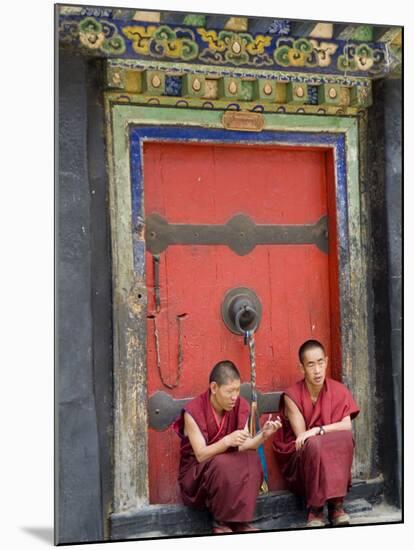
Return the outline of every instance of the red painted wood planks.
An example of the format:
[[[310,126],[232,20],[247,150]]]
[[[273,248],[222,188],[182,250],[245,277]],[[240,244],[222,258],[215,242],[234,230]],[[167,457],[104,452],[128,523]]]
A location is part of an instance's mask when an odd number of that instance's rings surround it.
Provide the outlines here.
[[[225,292],[230,288],[245,286],[253,289],[262,301],[263,317],[256,338],[257,387],[261,391],[275,391],[283,389],[300,378],[297,355],[298,346],[307,338],[318,338],[326,345],[328,354],[333,350],[336,363],[333,373],[340,374],[339,317],[335,222],[332,160],[324,150],[267,146],[190,145],[165,143],[146,143],[144,149],[145,214],[159,213],[171,223],[224,224],[235,214],[246,214],[259,224],[313,224],[323,215],[330,214],[330,254],[326,255],[313,245],[259,245],[247,256],[239,256],[225,246],[173,245],[160,255],[160,278],[161,310],[157,315],[159,358],[164,380],[171,384],[175,381],[178,367],[178,343],[181,336],[183,359],[183,371],[178,387],[168,390],[161,382],[158,368],[153,318],[148,320],[147,348],[148,390],[149,395],[161,389],[176,398],[196,396],[207,388],[209,371],[218,360],[226,358],[233,360],[240,370],[243,381],[250,381],[250,368],[247,348],[243,344],[242,337],[229,333],[221,319],[220,308]],[[160,433],[149,429],[149,461],[150,501],[155,504],[179,501],[177,482],[179,441],[170,429]],[[147,253],[146,271],[148,291],[148,314],[155,315],[153,268],[151,255]],[[283,488],[283,483],[269,446],[267,451],[271,490]]]

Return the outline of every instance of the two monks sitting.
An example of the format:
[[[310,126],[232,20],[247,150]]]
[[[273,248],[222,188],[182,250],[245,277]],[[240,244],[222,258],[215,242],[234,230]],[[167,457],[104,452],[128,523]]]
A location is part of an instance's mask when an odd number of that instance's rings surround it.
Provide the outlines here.
[[[291,491],[306,498],[308,527],[324,526],[323,508],[326,501],[331,525],[343,525],[349,523],[349,518],[343,509],[343,499],[351,485],[351,469],[354,445],[351,429],[351,420],[360,412],[345,385],[326,377],[328,359],[321,343],[310,339],[300,347],[299,356],[304,379],[288,388],[282,396],[280,405],[282,421],[269,419],[255,437],[251,437],[247,429],[249,405],[240,395],[240,374],[232,362],[224,360],[215,366],[210,374],[209,389],[186,406],[173,428],[181,436],[181,455],[178,479],[184,504],[192,507],[209,509],[213,517],[213,533],[243,532],[256,530],[249,522],[253,519],[256,501],[263,478],[260,460],[256,449],[274,433],[273,446],[281,471]]]

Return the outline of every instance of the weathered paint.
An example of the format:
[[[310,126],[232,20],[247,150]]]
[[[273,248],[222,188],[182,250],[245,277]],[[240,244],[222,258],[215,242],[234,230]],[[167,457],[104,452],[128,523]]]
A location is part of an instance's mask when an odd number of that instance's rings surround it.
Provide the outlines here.
[[[224,110],[249,111],[263,113],[310,114],[322,117],[325,115],[334,116],[357,116],[360,110],[360,107],[349,107],[334,105],[322,105],[292,104],[284,103],[274,104],[266,102],[242,102],[238,101],[190,98],[180,99],[173,97],[165,97],[145,96],[126,92],[122,93],[112,94],[113,103],[119,103],[140,105],[143,107],[149,106],[168,107],[178,107],[183,110],[187,109],[196,108],[206,110],[219,109]]]
[[[155,23],[159,23],[160,21],[161,16],[160,12],[154,11],[136,10],[132,18],[134,21],[138,21]]]
[[[283,36],[268,34],[252,34],[245,31],[186,26],[183,24],[178,27],[157,22],[125,20],[108,17],[96,17],[59,13],[59,40],[63,45],[67,44],[84,49],[84,53],[106,57],[137,58],[192,61],[202,64],[232,67],[251,67],[278,70],[295,71],[299,67],[306,71],[330,74],[354,74],[359,76],[384,75],[393,71],[384,42],[336,40],[326,38],[312,37]],[[364,37],[372,37],[372,31],[369,36],[364,26]],[[323,24],[324,36],[326,35],[328,24]],[[318,28],[318,24],[312,23],[312,29]],[[155,13],[146,12],[153,18]]]
[[[230,17],[226,23],[225,24],[224,28],[228,30],[246,32],[248,29],[248,19],[245,17]]]
[[[333,33],[333,24],[331,23],[317,23],[311,31],[309,35],[311,37],[317,38],[332,39]]]
[[[106,59],[107,67],[116,67],[140,71],[149,70],[167,72],[178,75],[190,74],[203,75],[207,77],[216,78],[231,74],[233,78],[248,79],[257,79],[262,78],[283,83],[294,82],[301,82],[314,85],[327,84],[339,84],[347,87],[362,86],[370,86],[371,79],[364,76],[357,76],[350,74],[323,74],[316,70],[308,72],[298,69],[294,71],[276,70],[249,68],[232,68],[231,73],[227,67],[213,66],[207,66],[194,63],[187,63],[179,61],[169,62],[159,60],[131,59]]]
[[[108,128],[108,141],[110,154],[108,158],[109,172],[115,184],[110,186],[110,217],[112,232],[113,306],[116,317],[114,324],[114,447],[115,462],[114,475],[114,498],[113,509],[120,512],[146,504],[147,482],[147,474],[145,461],[147,436],[146,429],[146,408],[138,405],[146,402],[145,365],[145,324],[141,321],[146,315],[145,303],[146,289],[134,278],[131,246],[122,246],[117,240],[117,234],[128,234],[132,244],[132,233],[130,213],[130,193],[120,192],[123,187],[122,182],[129,180],[128,167],[118,160],[124,156],[125,139],[116,138]]]
[[[142,151],[141,143],[147,141],[165,141],[189,143],[195,142],[212,143],[229,143],[273,145],[300,145],[322,147],[336,147],[337,170],[337,189],[341,196],[340,207],[346,223],[346,192],[344,139],[341,134],[337,135],[332,133],[320,134],[312,132],[284,132],[277,128],[269,127],[267,116],[263,114],[265,118],[266,130],[258,134],[245,131],[222,130],[222,113],[208,111],[210,122],[202,128],[192,128],[188,125],[177,127],[169,127],[170,112],[162,111],[162,120],[160,119],[158,124],[143,126],[144,120],[136,128],[131,120],[130,147],[132,195],[131,199],[132,211],[132,225],[135,226],[142,223],[142,202],[141,198],[143,194]],[[346,247],[347,237],[344,229],[340,230],[342,241]],[[212,119],[216,119],[215,125],[220,128],[212,128]],[[189,110],[185,112],[192,114]]]
[[[154,302],[153,260],[149,252],[146,257],[146,279],[148,291],[148,314],[157,318],[159,348],[154,338],[154,319],[149,319],[147,327],[147,372],[149,397],[159,390],[165,390],[162,382],[173,383],[179,372],[177,353],[180,334],[184,337],[183,375],[177,387],[167,389],[168,393],[176,398],[196,396],[206,390],[209,369],[224,357],[236,362],[243,380],[250,380],[249,358],[240,336],[231,334],[221,321],[220,306],[227,290],[242,285],[253,289],[262,301],[263,319],[256,337],[257,385],[261,391],[281,391],[302,377],[297,365],[297,349],[304,340],[313,337],[323,341],[339,378],[341,357],[332,357],[331,347],[340,348],[340,343],[332,342],[329,318],[330,310],[329,257],[313,244],[272,246],[261,244],[242,257],[224,245],[202,246],[171,246],[160,254],[160,271],[161,306],[158,311]],[[199,142],[181,140],[175,129],[166,129],[175,141],[168,141],[163,134],[160,141],[149,141],[148,127],[131,128],[131,157],[141,150],[134,131],[144,137],[144,158],[145,204],[140,207],[147,217],[155,211],[173,223],[195,223],[222,224],[239,212],[248,213],[249,218],[259,224],[310,224],[327,214],[327,195],[335,191],[333,181],[327,181],[326,158],[329,147],[290,147],[272,146],[262,142],[245,145],[232,132],[223,139],[224,132],[210,130],[204,134],[209,143],[200,146],[202,134],[194,129],[189,134],[200,135]],[[179,440],[172,430],[160,431],[149,430],[149,455],[150,503],[166,503],[179,501],[177,478],[179,458]],[[265,447],[269,472],[269,489],[273,491],[286,488],[270,445]],[[178,330],[177,318],[184,313],[186,318]],[[133,195],[135,186],[135,170],[131,169]],[[337,261],[336,246],[333,242],[332,254]]]
[[[121,296],[114,304],[114,320],[118,354],[115,356],[117,385],[124,390],[116,393],[116,416],[115,477],[117,481],[115,489],[115,511],[130,509],[148,501],[147,483],[146,420],[145,340],[140,336],[138,353],[142,354],[139,360],[126,356],[128,334],[125,330],[125,312],[129,311],[122,296],[125,288],[134,302],[137,298],[131,291],[135,277],[139,289],[145,288],[143,278],[134,273],[132,226],[131,183],[130,176],[128,126],[150,124],[154,139],[161,139],[157,133],[168,130],[167,126],[173,126],[170,131],[187,133],[186,139],[198,141],[209,139],[203,132],[212,131],[220,132],[222,111],[196,111],[188,109],[162,109],[155,107],[149,108],[133,105],[112,105],[108,96],[107,108],[110,115],[108,129],[109,135],[113,132],[115,142],[110,205],[114,253],[116,260],[114,267],[114,296]],[[283,132],[284,144],[297,145],[299,141],[306,146],[306,136],[314,137],[313,146],[320,142],[323,146],[330,145],[334,147],[338,210],[349,209],[353,216],[359,216],[358,174],[357,141],[357,118],[265,114],[265,131],[260,136],[269,136],[271,132]],[[360,280],[360,232],[356,222],[338,213],[338,226],[341,298],[341,318],[343,326],[342,345],[342,359],[346,380],[354,392],[357,386],[366,384],[367,365],[364,334],[365,289]],[[369,450],[357,448],[357,464],[361,464],[361,475],[368,476],[369,472],[365,464],[373,444],[372,439],[367,438]],[[255,142],[252,134],[240,132],[231,137],[227,131],[221,130],[220,140],[231,138],[238,141]],[[356,435],[359,440],[366,436],[365,426],[360,428],[358,421],[355,427]],[[146,323],[143,304],[138,322]],[[360,396],[366,404],[371,398],[367,392]],[[136,443],[138,435],[144,443],[137,450]],[[354,339],[353,326],[360,327]],[[134,477],[139,463],[140,478]],[[200,133],[197,137],[191,136],[192,130]],[[135,241],[143,241],[141,234]],[[345,149],[343,136],[348,144]],[[137,389],[133,385],[137,383],[141,386]],[[123,210],[122,214],[118,211],[120,206]],[[352,288],[351,281],[357,285]]]
[[[122,101],[127,101],[186,107],[192,106],[206,108],[229,108],[269,112],[310,112],[318,114],[331,114],[354,115],[362,108],[366,108],[372,103],[371,83],[370,79],[316,74],[286,73],[277,71],[233,70],[231,77],[223,69],[184,64],[136,62],[117,60],[107,60],[106,77],[106,85],[108,89],[117,90]]]

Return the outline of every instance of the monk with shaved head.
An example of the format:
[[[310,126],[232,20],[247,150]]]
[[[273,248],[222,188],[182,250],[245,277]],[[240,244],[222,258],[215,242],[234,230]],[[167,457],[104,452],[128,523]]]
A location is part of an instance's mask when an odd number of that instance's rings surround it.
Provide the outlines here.
[[[270,417],[256,437],[250,437],[247,427],[249,412],[249,403],[240,396],[240,373],[232,362],[226,360],[216,364],[210,374],[208,390],[190,402],[183,410],[173,427],[181,438],[181,453],[179,473],[179,483],[184,504],[196,508],[207,508],[213,516],[213,532],[217,534],[258,530],[249,523],[253,519],[256,501],[263,478],[260,460],[256,449],[281,426],[280,420],[272,421]]]
[[[324,506],[327,502],[328,516],[331,524],[335,526],[349,524],[349,516],[344,511],[343,502],[351,483],[351,470],[354,448],[351,420],[357,416],[359,410],[349,390],[341,383],[326,376],[328,361],[323,345],[315,340],[308,340],[299,349],[300,368],[304,378],[284,391],[281,401],[283,428],[275,434],[273,445],[279,465],[290,489],[295,493],[305,497],[307,508],[307,527],[321,527],[325,525]]]

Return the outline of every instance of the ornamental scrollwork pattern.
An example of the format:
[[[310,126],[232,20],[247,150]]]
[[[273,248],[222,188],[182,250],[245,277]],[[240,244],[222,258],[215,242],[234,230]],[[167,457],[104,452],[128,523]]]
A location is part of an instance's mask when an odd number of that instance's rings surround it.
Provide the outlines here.
[[[298,39],[288,38],[282,38],[277,40],[276,44],[276,48],[274,52],[274,59],[276,63],[284,67],[329,67],[332,61],[332,57],[336,52],[338,47],[336,44],[328,42],[319,42],[313,39],[308,39],[302,38]]]
[[[213,30],[208,30],[198,27],[197,31],[202,40],[208,44],[208,47],[204,49],[200,55],[200,59],[210,63],[221,64],[230,63],[234,65],[252,65],[256,66],[271,65],[273,62],[270,56],[266,53],[266,48],[270,46],[272,41],[272,36],[257,35],[254,37],[247,33],[237,33],[229,31],[223,31],[217,32]]]
[[[137,53],[148,56],[160,58],[165,57],[173,59],[192,60],[198,57],[199,48],[194,38],[194,34],[190,29],[178,28],[172,29],[166,25],[158,26],[151,26],[131,25],[123,28],[122,32],[132,43],[133,50]]]
[[[80,43],[88,49],[97,50],[112,54],[121,54],[125,52],[126,48],[124,39],[118,34],[118,30],[115,24],[107,21],[97,21],[95,18],[87,17],[80,21],[78,26],[79,38]]]
[[[223,30],[214,30],[199,26],[190,27],[183,25],[176,27],[165,24],[120,20],[111,15],[93,17],[97,12],[91,10],[76,14],[61,14],[59,20],[59,40],[61,44],[78,46],[96,56],[131,58],[141,57],[151,59],[191,62],[203,65],[230,66],[240,68],[246,68],[282,70],[298,70],[310,73],[316,71],[321,74],[335,74],[363,76],[386,74],[397,68],[401,71],[401,51],[391,50],[386,43],[347,42],[331,39],[299,38],[286,35],[291,30],[287,22],[276,19],[267,33],[253,34],[245,31]]]
[[[374,73],[383,70],[386,59],[384,50],[372,48],[367,44],[363,43],[364,44],[346,44],[343,49],[343,54],[338,57],[337,68],[342,71],[348,71],[350,72],[361,71]]]

